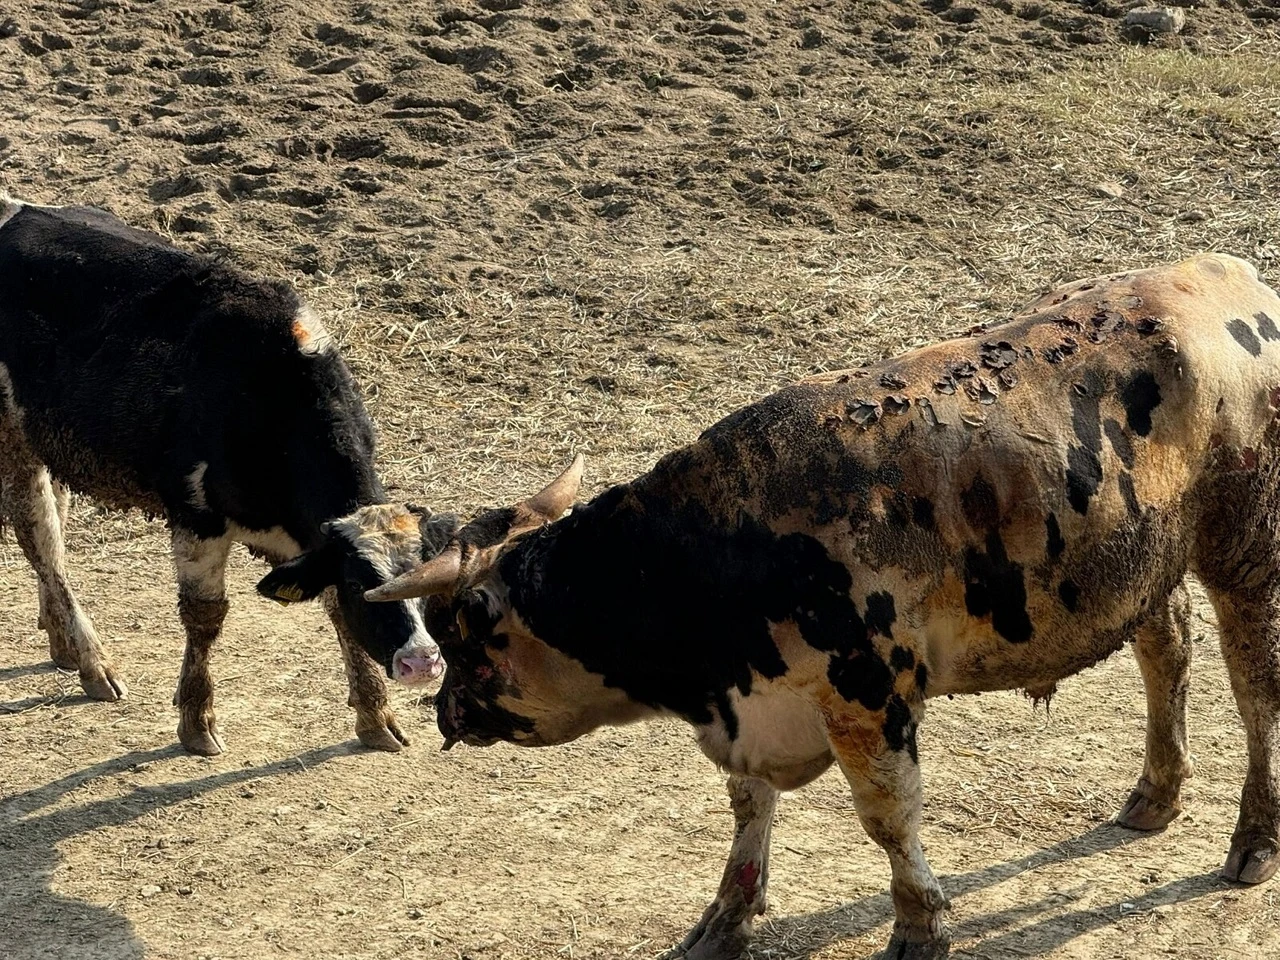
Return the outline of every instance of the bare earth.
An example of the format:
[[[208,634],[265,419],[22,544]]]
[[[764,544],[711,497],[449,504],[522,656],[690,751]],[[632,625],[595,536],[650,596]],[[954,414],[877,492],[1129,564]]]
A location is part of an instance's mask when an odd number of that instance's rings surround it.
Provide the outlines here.
[[[1192,10],[1183,36],[1140,45],[1122,31],[1123,2],[786,2],[266,0],[0,0],[0,185],[30,201],[100,203],[134,222],[297,285],[326,318],[354,365],[380,430],[383,468],[398,497],[465,510],[518,498],[583,450],[594,490],[631,476],[726,412],[804,373],[858,364],[1007,313],[1052,283],[1211,249],[1243,255],[1280,282],[1280,10],[1273,0],[1213,0]],[[261,568],[241,556],[232,576],[233,606],[214,663],[227,755],[204,761],[175,749],[173,695],[182,645],[162,527],[75,501],[70,536],[72,577],[132,690],[125,703],[93,704],[48,664],[33,578],[12,541],[0,544],[0,958],[649,958],[681,938],[715,890],[732,826],[720,777],[676,722],[599,732],[563,749],[439,751],[432,708],[399,691],[393,697],[414,747],[396,757],[363,752],[354,741],[336,642],[318,609],[277,609],[251,591]],[[1244,771],[1243,736],[1203,601],[1190,719],[1197,774],[1186,793],[1188,813],[1160,835],[1138,836],[1109,824],[1140,772],[1145,710],[1137,670],[1128,651],[1062,686],[1047,715],[1016,693],[936,702],[921,735],[927,849],[953,901],[957,957],[1274,957],[1280,949],[1280,884],[1245,890],[1219,881]],[[753,957],[863,958],[884,944],[891,916],[887,861],[860,830],[843,780],[834,774],[784,799],[774,836],[770,910]]]

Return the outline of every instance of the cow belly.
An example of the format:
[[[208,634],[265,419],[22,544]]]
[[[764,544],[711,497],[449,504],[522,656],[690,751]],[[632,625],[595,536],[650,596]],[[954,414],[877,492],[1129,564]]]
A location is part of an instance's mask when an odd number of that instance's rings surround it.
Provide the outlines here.
[[[760,778],[780,789],[795,789],[813,780],[828,768],[832,760],[822,718],[814,705],[778,684],[762,683],[758,677],[751,694],[744,697],[734,690],[727,696],[732,720],[721,719],[698,728],[697,737],[701,750],[720,767],[734,774]]]

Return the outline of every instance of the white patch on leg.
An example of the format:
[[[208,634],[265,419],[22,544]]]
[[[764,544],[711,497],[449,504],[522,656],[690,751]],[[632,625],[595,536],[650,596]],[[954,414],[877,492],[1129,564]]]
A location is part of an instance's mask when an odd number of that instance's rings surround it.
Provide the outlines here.
[[[304,305],[296,312],[292,327],[292,332],[301,353],[309,355],[317,355],[333,350],[333,340],[325,325],[309,306]]]
[[[203,480],[209,464],[203,461],[197,464],[186,480],[188,491],[188,501],[190,505],[201,511],[207,511],[209,507],[204,489]]]
[[[230,534],[217,538],[199,538],[188,531],[179,529],[173,532],[172,549],[177,579],[181,586],[193,590],[198,597],[205,599],[221,599],[225,594],[225,569],[232,539]]]

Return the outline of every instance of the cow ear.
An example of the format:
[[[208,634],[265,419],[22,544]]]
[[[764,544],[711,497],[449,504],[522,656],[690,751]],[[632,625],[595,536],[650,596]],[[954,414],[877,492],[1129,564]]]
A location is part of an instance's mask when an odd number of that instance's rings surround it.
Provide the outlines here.
[[[327,588],[338,583],[341,571],[341,552],[337,543],[331,541],[318,549],[307,552],[294,559],[278,565],[257,584],[257,590],[263,596],[284,604],[308,601],[315,598]]]

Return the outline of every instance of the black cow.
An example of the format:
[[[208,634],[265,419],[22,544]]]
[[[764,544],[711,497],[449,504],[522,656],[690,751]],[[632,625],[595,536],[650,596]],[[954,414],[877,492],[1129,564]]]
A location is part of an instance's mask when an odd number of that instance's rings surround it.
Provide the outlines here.
[[[395,751],[407,742],[387,704],[385,688],[372,660],[392,674],[438,676],[444,669],[417,602],[384,608],[364,602],[362,593],[438,552],[454,522],[413,507],[388,504],[373,465],[373,429],[351,375],[322,324],[286,284],[257,281],[210,258],[190,254],[95,208],[30,206],[0,195],[0,481],[3,509],[40,581],[40,626],[48,632],[52,659],[61,668],[78,670],[87,695],[113,701],[127,692],[66,581],[62,530],[69,488],[116,509],[136,508],[169,521],[187,649],[174,701],[180,712],[179,737],[187,750],[208,756],[221,752],[207,658],[228,609],[223,573],[231,545],[239,541],[277,567],[258,586],[263,594],[287,602],[322,596],[344,655],[358,737],[370,747]]]

